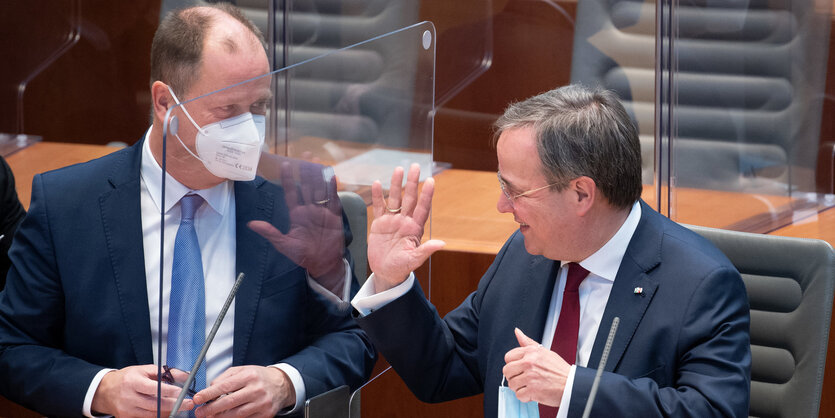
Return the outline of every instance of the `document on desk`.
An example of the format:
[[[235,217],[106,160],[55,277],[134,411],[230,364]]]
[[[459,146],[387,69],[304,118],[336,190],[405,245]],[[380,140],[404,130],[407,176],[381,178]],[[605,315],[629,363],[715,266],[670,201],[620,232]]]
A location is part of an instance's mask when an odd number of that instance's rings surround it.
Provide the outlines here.
[[[335,173],[341,184],[348,185],[361,185],[366,186],[371,185],[376,179],[381,182],[383,189],[389,189],[391,175],[396,166],[400,166],[407,170],[412,163],[420,163],[421,171],[420,179],[421,183],[433,173],[431,153],[410,152],[384,149],[374,149],[338,163],[334,167]]]

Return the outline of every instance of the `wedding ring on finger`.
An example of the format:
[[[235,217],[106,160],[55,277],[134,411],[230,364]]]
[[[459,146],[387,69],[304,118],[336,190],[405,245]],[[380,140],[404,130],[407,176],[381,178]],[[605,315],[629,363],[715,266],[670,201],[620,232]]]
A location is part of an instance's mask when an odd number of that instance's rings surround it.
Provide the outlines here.
[[[395,209],[393,209],[386,207],[387,211],[390,213],[396,214],[401,212],[402,207],[399,207]]]
[[[327,204],[328,204],[330,199],[326,199],[322,200],[315,201],[313,202],[317,205],[323,206]]]

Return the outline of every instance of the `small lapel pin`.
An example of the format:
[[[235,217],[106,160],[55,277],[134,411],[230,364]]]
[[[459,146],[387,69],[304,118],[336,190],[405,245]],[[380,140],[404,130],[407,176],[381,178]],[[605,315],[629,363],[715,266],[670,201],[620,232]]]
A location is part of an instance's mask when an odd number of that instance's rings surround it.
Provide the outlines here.
[[[641,287],[635,287],[633,291],[634,294],[642,294],[643,292],[643,288]]]

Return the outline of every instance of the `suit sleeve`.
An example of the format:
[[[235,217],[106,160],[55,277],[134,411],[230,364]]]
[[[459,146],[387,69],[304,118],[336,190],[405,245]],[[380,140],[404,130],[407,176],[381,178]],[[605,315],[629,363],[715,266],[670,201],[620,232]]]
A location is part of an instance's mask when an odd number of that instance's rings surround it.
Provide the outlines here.
[[[366,316],[357,318],[358,322],[417,398],[425,402],[442,402],[482,393],[484,389],[484,378],[479,369],[478,329],[480,312],[483,299],[508,248],[507,243],[499,253],[491,266],[481,279],[477,291],[471,294],[455,309],[441,319],[437,311],[425,297],[417,281],[408,293]]]
[[[351,317],[350,306],[347,302],[336,303],[310,285],[307,289],[306,317],[307,347],[283,361],[295,367],[301,375],[304,382],[306,395],[308,398],[345,384],[356,390],[367,380],[371,373],[377,358],[376,350],[365,334]],[[353,261],[347,248],[353,239],[346,215],[342,213],[345,243],[346,277],[350,282],[350,296],[354,295],[359,287],[357,279],[353,272]]]
[[[358,389],[368,378],[376,361],[376,351],[366,335],[351,318],[350,311],[340,304],[335,304],[308,286],[308,301],[305,305],[306,327],[306,347],[282,361],[295,367],[302,376],[308,398],[342,385],[349,385],[353,391]]]
[[[29,213],[21,224],[10,252],[11,265],[6,288],[0,294],[0,393],[12,400],[47,415],[69,416],[81,414],[85,393],[94,375],[102,368],[69,355],[59,348],[63,343],[64,305],[63,290],[52,245],[50,227],[46,214],[47,201],[44,197],[42,178],[37,176],[33,179],[32,198]]]
[[[743,283],[736,271],[722,266],[705,277],[688,303],[684,322],[681,329],[676,350],[678,361],[671,386],[661,388],[652,377],[652,370],[644,377],[630,378],[614,373],[606,372],[602,375],[591,416],[606,417],[617,411],[617,415],[627,417],[744,417],[748,415],[750,377],[749,310]],[[588,368],[578,367],[575,374],[574,387],[569,412],[569,417],[581,417],[596,371]]]

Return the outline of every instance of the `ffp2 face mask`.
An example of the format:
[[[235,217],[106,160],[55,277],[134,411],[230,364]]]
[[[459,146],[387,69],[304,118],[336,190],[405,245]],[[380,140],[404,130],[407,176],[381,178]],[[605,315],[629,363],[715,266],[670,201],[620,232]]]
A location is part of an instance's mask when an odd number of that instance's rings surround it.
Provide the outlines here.
[[[265,117],[248,112],[200,127],[196,123],[182,104],[183,111],[197,131],[195,143],[197,153],[196,155],[183,143],[178,134],[174,134],[186,150],[193,156],[202,162],[209,172],[218,177],[239,181],[254,180],[265,136]],[[177,104],[181,104],[169,86],[169,91]]]

